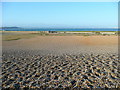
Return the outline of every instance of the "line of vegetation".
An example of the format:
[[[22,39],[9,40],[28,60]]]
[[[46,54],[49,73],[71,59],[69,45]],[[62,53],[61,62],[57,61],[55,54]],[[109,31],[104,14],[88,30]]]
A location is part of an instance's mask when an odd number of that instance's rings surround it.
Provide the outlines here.
[[[22,38],[17,38],[9,39],[10,38],[4,40],[7,41],[18,40]]]
[[[120,35],[120,31],[108,31],[111,32],[115,32],[115,34],[101,34],[101,32],[107,32],[105,31],[66,31],[69,32],[94,32],[94,34],[84,33],[67,33],[64,31],[60,31],[50,32],[52,33],[48,32],[40,31],[35,32],[31,33],[33,32],[27,33],[23,33],[17,32],[17,33],[13,31],[14,32],[9,32],[5,31],[2,35],[2,40],[5,41],[9,41],[23,39],[27,39],[38,36],[86,36],[101,35],[105,36],[108,35],[106,36],[115,35]],[[61,32],[63,33],[60,33]]]

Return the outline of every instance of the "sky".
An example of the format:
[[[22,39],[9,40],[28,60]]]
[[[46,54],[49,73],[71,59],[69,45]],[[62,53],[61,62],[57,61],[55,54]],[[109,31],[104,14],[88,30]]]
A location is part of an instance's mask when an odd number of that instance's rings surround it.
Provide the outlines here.
[[[119,2],[119,0],[0,0],[3,2]]]
[[[30,28],[34,27],[39,28],[111,28],[118,27],[118,3],[116,2],[2,2],[2,25],[5,26],[11,27],[13,26]]]

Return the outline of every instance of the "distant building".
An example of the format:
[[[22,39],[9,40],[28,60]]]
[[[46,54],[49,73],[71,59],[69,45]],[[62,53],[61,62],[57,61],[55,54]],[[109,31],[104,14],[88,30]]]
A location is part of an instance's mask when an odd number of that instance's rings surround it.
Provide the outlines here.
[[[93,32],[67,32],[65,33],[77,34],[96,34]]]
[[[116,32],[100,32],[100,34],[104,34],[111,35],[116,34]]]
[[[47,31],[50,33],[59,33],[56,31]]]

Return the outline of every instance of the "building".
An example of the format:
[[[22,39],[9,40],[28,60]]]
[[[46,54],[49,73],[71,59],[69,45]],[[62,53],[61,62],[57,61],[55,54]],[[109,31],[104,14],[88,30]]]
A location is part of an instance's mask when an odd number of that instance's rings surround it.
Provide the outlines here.
[[[116,34],[116,32],[100,32],[100,34],[104,34],[103,35],[105,34],[110,35]]]

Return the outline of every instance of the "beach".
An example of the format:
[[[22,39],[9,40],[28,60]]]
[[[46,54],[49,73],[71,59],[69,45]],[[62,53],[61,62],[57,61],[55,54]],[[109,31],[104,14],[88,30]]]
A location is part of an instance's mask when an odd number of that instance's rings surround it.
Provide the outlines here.
[[[79,1],[66,0],[65,3],[63,0],[52,2],[47,0],[43,2],[42,1],[34,0],[34,2],[26,0],[25,2],[12,0],[13,2],[6,0],[2,0],[2,12],[3,19],[1,16],[0,37],[1,40],[0,45],[0,60],[1,58],[0,65],[1,66],[0,73],[0,85],[1,83],[0,89],[5,90],[77,90],[84,90],[91,89],[89,90],[103,89],[107,90],[111,89],[119,90],[120,86],[120,65],[119,42],[120,34],[119,16],[120,3],[116,2],[106,2],[109,0],[103,1],[93,2],[89,0]]]
[[[22,88],[29,89],[35,89],[42,88],[40,89],[57,88],[66,88],[70,89],[75,88],[120,88],[120,84],[118,68],[120,62],[118,58],[118,36],[113,35],[109,36],[98,35],[90,36],[53,36],[41,36],[37,35],[37,36],[29,38],[24,38],[16,40],[3,41],[2,44],[3,53],[2,56],[2,86],[5,90],[7,88],[18,89]]]
[[[76,35],[72,36],[46,36],[36,35],[36,36],[28,38],[24,38],[19,40],[13,40],[15,39],[8,41],[3,41],[3,50],[8,50],[10,49],[15,50],[13,49],[18,50],[39,50],[37,51],[41,50],[45,51],[45,50],[50,52],[51,53],[62,54],[65,53],[76,53],[74,54],[81,53],[86,53],[90,52],[97,53],[105,53],[103,52],[107,53],[111,52],[112,53],[118,53],[118,36],[101,36],[103,35],[99,36],[74,36]],[[25,33],[26,37],[28,36]]]

